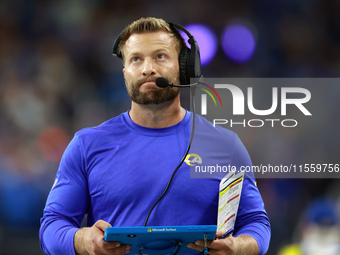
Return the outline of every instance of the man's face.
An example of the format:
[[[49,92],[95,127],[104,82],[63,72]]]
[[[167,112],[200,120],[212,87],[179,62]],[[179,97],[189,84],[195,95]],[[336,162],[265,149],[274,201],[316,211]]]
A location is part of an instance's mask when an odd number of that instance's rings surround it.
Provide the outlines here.
[[[159,88],[155,83],[156,78],[161,77],[168,79],[170,83],[179,84],[179,73],[178,52],[176,51],[174,38],[169,34],[163,31],[151,33],[132,34],[126,42],[123,49],[124,57],[124,70],[123,68],[124,77],[128,93],[132,101],[138,104],[158,104],[173,100],[179,94],[179,89],[175,87]]]

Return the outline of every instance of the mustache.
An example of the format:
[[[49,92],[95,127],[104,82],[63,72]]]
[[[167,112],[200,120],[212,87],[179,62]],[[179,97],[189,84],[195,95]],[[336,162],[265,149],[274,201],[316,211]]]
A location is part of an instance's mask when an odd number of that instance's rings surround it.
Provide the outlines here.
[[[143,83],[148,82],[155,82],[158,77],[146,77],[148,78],[143,78],[137,81],[137,87],[139,88]]]

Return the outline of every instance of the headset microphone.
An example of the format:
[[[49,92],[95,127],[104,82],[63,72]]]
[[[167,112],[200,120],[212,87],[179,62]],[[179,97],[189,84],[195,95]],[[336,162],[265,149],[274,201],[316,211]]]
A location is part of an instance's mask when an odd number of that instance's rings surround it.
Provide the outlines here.
[[[191,84],[175,85],[177,84],[169,83],[169,82],[166,78],[162,77],[158,77],[155,82],[158,87],[165,88],[169,86],[172,87],[186,87],[197,86],[199,83],[198,82]]]

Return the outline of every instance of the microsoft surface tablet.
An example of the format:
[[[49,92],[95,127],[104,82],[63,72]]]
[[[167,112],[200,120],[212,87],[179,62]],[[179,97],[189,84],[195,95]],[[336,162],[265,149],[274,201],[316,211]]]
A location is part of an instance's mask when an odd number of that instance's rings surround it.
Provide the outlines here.
[[[199,253],[198,251],[186,247],[188,243],[193,243],[197,240],[214,240],[217,228],[217,225],[194,225],[190,226],[158,226],[136,227],[112,227],[106,228],[104,236],[105,241],[119,241],[122,245],[127,244],[131,244],[131,250],[130,254],[156,255],[161,254],[176,254]]]

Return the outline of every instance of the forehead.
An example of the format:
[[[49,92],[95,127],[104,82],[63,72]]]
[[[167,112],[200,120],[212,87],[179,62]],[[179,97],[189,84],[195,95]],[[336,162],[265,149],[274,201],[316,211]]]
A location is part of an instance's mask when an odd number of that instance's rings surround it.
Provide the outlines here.
[[[174,40],[173,36],[168,33],[164,31],[157,31],[159,32],[145,33],[141,33],[137,34],[137,33],[132,34],[126,42],[124,48],[125,53],[128,54],[133,54],[137,52],[141,52],[145,53],[148,51],[163,49],[166,49],[170,51],[175,50],[175,47]]]

